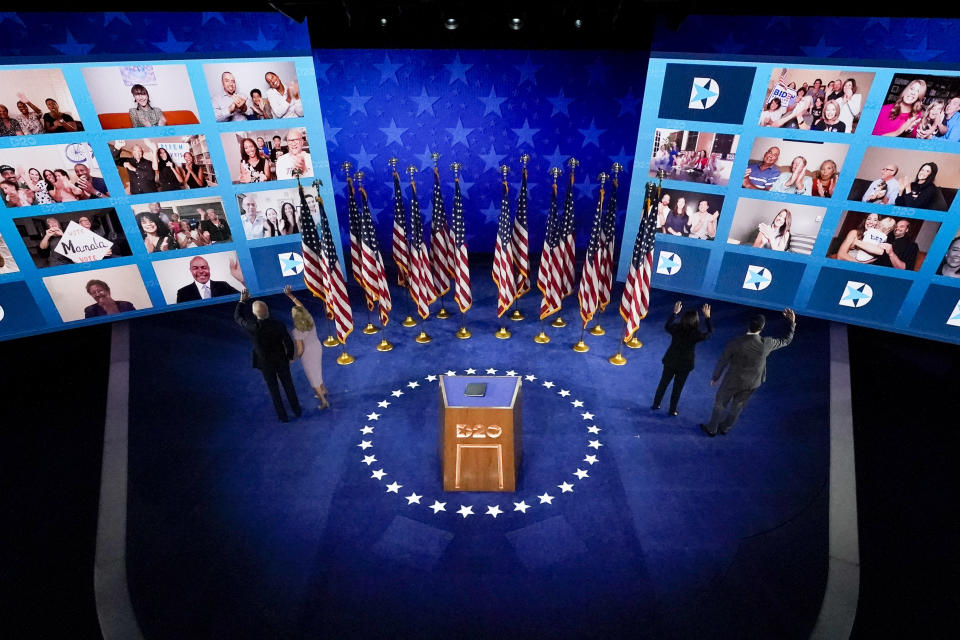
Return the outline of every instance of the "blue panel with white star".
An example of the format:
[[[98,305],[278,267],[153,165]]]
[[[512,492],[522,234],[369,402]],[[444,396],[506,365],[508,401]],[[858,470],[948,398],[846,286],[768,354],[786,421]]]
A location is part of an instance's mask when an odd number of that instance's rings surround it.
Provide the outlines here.
[[[803,274],[806,266],[804,262],[779,259],[772,250],[758,251],[749,254],[728,252],[724,255],[715,289],[726,296],[751,304],[760,304],[774,306],[792,306]],[[759,273],[760,269],[749,271],[751,266],[759,267],[766,271]]]

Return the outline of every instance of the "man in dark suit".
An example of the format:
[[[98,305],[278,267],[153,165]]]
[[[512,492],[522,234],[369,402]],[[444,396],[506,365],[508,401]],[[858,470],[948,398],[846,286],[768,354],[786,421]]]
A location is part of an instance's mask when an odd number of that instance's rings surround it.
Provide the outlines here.
[[[723,353],[714,370],[710,384],[715,386],[723,374],[723,380],[716,394],[712,413],[709,423],[699,427],[709,436],[724,435],[730,430],[753,393],[766,380],[766,359],[772,351],[790,345],[794,335],[796,319],[794,311],[788,308],[782,313],[790,325],[782,338],[761,337],[760,333],[765,325],[765,318],[761,313],[751,318],[747,334],[736,338],[727,343]]]
[[[249,305],[249,291],[245,288],[235,310],[235,321],[249,333],[253,343],[253,367],[260,370],[265,380],[278,417],[281,422],[288,422],[287,414],[280,396],[278,381],[282,383],[295,417],[300,417],[302,411],[296,393],[289,368],[289,363],[295,352],[294,345],[285,325],[281,322],[269,317],[269,311],[266,304],[258,300]]]
[[[210,270],[209,263],[201,256],[196,256],[190,262],[190,271],[195,281],[177,290],[176,302],[178,303],[240,293],[233,287],[225,281],[216,281],[210,280]],[[232,274],[236,277],[240,267],[232,260],[230,265]],[[242,277],[237,279],[243,282]]]

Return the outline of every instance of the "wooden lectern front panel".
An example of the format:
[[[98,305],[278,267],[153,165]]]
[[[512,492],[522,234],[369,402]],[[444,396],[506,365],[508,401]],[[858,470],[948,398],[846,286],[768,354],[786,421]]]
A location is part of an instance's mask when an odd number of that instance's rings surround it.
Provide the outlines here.
[[[514,491],[516,484],[516,465],[513,409],[481,407],[445,407],[443,418],[443,449],[444,491]]]

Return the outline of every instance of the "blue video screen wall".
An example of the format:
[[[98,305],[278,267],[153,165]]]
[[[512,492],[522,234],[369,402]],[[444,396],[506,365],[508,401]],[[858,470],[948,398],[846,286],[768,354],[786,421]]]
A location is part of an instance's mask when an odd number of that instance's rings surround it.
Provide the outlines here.
[[[244,288],[262,292],[301,282],[299,216],[309,211],[316,219],[324,203],[339,246],[330,174],[312,57],[270,55],[240,58],[148,56],[64,63],[8,64],[0,66],[0,288],[0,339],[221,301]],[[306,191],[306,208],[302,206],[295,176],[299,174]]]
[[[960,344],[960,203],[955,202],[960,183],[960,71],[813,62],[708,61],[675,57],[653,57],[649,65],[620,261],[621,279],[629,263],[633,242],[644,208],[644,185],[651,181],[661,186],[650,205],[658,226],[652,286],[768,308],[792,307],[803,314]]]

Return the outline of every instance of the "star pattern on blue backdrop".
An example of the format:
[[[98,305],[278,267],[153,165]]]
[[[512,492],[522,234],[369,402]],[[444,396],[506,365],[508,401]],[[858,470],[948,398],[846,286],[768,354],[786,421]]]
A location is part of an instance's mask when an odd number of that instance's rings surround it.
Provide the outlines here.
[[[264,36],[262,28],[258,28],[257,33],[257,38],[254,40],[244,40],[244,43],[250,48],[255,51],[266,51],[275,49],[280,40],[268,39]]]
[[[627,169],[620,176],[620,230],[633,157],[632,141],[636,140],[646,63],[643,54],[513,51],[322,50],[314,53],[316,64],[333,65],[328,84],[321,84],[320,97],[331,167],[347,160],[365,170],[372,214],[386,210],[385,222],[392,219],[393,186],[386,159],[397,156],[405,201],[412,196],[405,168],[412,164],[420,170],[416,177],[422,212],[428,217],[433,152],[441,154],[438,166],[444,198],[452,198],[451,162],[460,162],[466,236],[471,252],[492,253],[502,188],[499,167],[503,163],[514,169],[508,176],[512,200],[520,188],[520,153],[530,153],[528,185],[531,253],[540,252],[551,191],[548,169],[556,165],[565,171],[558,181],[561,199],[567,188],[569,157],[580,160],[575,186],[578,244],[585,245],[598,195],[596,176],[617,161]],[[383,247],[392,247],[390,228],[377,224],[378,239]],[[336,183],[336,210],[346,212],[346,195]],[[345,215],[338,215],[342,230],[346,231]],[[602,91],[589,83],[605,82]]]
[[[94,48],[95,44],[91,43],[81,43],[76,40],[70,30],[66,28],[65,32],[66,38],[63,43],[51,45],[56,49],[62,53],[69,56],[80,56],[88,54]]]
[[[173,33],[172,29],[168,28],[167,31],[167,39],[161,42],[151,42],[158,49],[166,53],[182,53],[188,50],[193,43],[192,41],[178,40]]]
[[[928,48],[928,37],[923,37],[919,39],[918,46],[914,48],[908,48],[902,47],[899,49],[904,58],[912,61],[925,62],[933,59],[941,55],[945,51]]]

